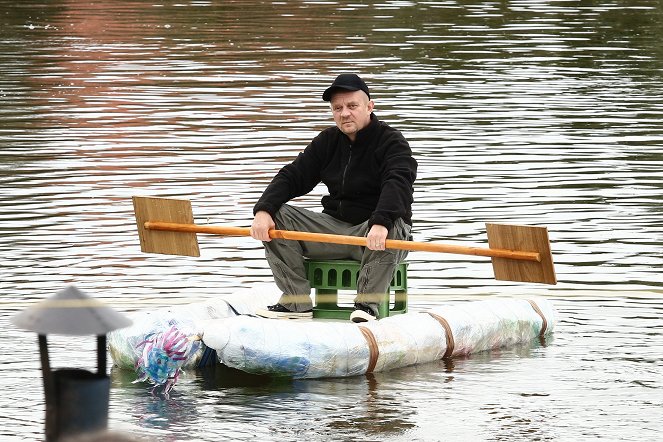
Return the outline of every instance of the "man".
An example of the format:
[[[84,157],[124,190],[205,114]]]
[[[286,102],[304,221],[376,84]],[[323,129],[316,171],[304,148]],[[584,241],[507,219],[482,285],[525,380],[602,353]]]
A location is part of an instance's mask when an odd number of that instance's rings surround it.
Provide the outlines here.
[[[255,205],[250,236],[263,242],[267,258],[277,285],[283,294],[278,303],[256,313],[261,316],[275,318],[304,318],[312,316],[311,288],[305,274],[304,259],[353,259],[361,262],[352,322],[360,322],[376,319],[380,300],[388,290],[395,268],[407,255],[406,251],[385,249],[385,239],[410,240],[412,195],[417,166],[408,143],[399,131],[378,120],[373,112],[374,106],[366,83],[356,74],[340,74],[321,97],[330,104],[336,126],[329,127],[318,134],[298,157],[279,171]],[[271,240],[268,231],[278,229],[367,237],[367,247],[284,240]],[[322,181],[330,193],[322,198],[323,213],[318,213],[286,204],[289,200],[308,193]]]

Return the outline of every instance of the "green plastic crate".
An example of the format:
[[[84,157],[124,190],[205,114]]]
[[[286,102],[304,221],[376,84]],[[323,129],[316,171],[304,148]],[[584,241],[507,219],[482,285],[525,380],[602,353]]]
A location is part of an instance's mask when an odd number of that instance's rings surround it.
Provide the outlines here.
[[[315,306],[313,310],[313,316],[317,318],[338,319],[348,319],[355,307],[338,305],[338,290],[345,290],[356,291],[360,262],[348,260],[305,260],[305,266],[307,278],[315,292]],[[399,264],[395,270],[389,290],[380,304],[378,314],[380,318],[407,312],[407,261]],[[392,290],[394,294],[394,301],[392,307],[390,300]]]

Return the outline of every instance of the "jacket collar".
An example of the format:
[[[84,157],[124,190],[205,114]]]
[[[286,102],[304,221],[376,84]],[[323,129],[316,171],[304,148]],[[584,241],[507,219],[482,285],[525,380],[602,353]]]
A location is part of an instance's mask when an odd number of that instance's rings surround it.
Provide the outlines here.
[[[371,113],[370,118],[369,124],[361,130],[357,132],[353,145],[361,145],[365,144],[366,140],[371,138],[372,135],[375,131],[378,125],[378,121],[379,121],[374,113]],[[347,135],[343,134],[349,139]]]

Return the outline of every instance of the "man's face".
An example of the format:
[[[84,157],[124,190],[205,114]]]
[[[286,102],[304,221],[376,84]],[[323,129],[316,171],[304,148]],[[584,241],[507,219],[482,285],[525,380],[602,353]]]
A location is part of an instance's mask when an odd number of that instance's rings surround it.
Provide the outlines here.
[[[331,106],[334,120],[338,128],[344,133],[354,142],[356,133],[368,125],[370,121],[370,115],[374,108],[374,104],[363,91],[339,91],[334,93],[331,100]]]

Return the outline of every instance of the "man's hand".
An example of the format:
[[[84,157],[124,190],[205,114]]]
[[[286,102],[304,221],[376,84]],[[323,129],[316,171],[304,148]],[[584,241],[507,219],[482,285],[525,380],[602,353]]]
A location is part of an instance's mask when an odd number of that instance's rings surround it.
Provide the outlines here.
[[[251,237],[257,240],[268,242],[272,240],[270,239],[268,231],[275,228],[275,224],[271,216],[268,212],[264,211],[258,211],[255,215],[250,231]]]
[[[385,226],[374,224],[371,228],[367,236],[367,247],[371,250],[385,250],[385,244],[388,233],[388,230]]]

